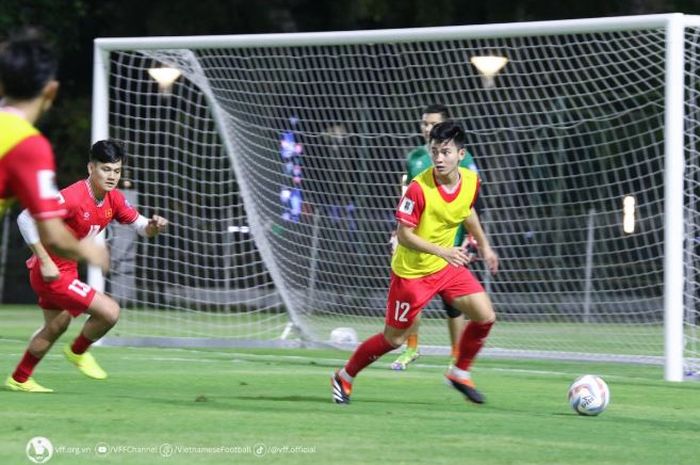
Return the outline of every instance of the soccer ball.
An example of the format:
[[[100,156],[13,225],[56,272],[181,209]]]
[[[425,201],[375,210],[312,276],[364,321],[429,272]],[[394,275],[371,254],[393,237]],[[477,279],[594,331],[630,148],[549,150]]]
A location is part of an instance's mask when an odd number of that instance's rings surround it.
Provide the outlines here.
[[[356,345],[358,341],[358,337],[356,331],[352,328],[344,327],[340,327],[332,330],[330,336],[330,342],[333,344],[346,345],[344,344],[352,345]]]
[[[570,405],[578,414],[588,416],[594,416],[603,412],[609,404],[610,398],[610,394],[609,389],[606,383],[601,377],[594,375],[584,375],[577,378],[570,386],[568,392],[568,397]]]

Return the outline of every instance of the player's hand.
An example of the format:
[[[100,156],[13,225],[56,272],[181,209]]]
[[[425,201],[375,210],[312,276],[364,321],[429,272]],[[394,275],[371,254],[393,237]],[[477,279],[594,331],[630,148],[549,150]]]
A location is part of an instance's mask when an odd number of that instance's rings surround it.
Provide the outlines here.
[[[109,271],[110,261],[109,253],[104,245],[98,244],[91,239],[84,239],[80,241],[84,259],[89,264],[100,267],[100,268],[105,275]]]
[[[445,248],[442,257],[450,264],[454,266],[464,266],[468,264],[470,260],[469,255],[465,248],[461,247]]]
[[[464,240],[461,246],[465,251],[469,258],[468,264],[470,264],[478,259],[478,244],[476,240],[469,234]]]
[[[47,257],[46,259],[40,261],[40,271],[43,281],[47,282],[51,282],[57,280],[60,275],[60,271],[52,259]]]
[[[166,228],[169,223],[166,219],[158,215],[153,215],[149,221],[147,228],[148,237],[152,237],[162,232]]]
[[[486,264],[487,267],[493,276],[497,273],[499,266],[499,259],[497,255],[493,249],[489,246],[485,247],[480,250],[482,258]]]

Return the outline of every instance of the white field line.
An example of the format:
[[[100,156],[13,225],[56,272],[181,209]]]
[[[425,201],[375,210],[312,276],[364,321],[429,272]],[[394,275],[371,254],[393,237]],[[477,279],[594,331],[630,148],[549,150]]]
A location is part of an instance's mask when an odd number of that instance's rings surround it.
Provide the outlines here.
[[[340,359],[332,358],[321,358],[292,355],[270,355],[223,351],[201,350],[182,348],[149,348],[145,349],[136,347],[125,347],[121,349],[130,351],[128,356],[116,356],[122,360],[131,360],[135,358],[160,362],[187,363],[251,363],[292,361],[297,362],[316,363],[318,368],[339,367],[345,364],[347,358]],[[500,367],[488,367],[478,366],[478,371],[534,375],[550,377],[568,376],[574,378],[582,374],[581,372]],[[430,363],[425,356],[419,361],[411,364],[412,368],[443,370],[447,367],[447,363]],[[622,380],[650,380],[647,378],[633,377],[606,373],[604,377]],[[0,353],[0,359],[12,359],[19,360],[23,353]],[[390,361],[383,361],[373,367],[377,369],[385,368],[388,374],[392,372],[388,367]],[[64,358],[58,350],[54,353],[49,353],[45,358],[52,360]],[[407,376],[414,370],[409,370],[405,372],[393,372],[397,376]],[[165,354],[178,352],[192,356],[190,357],[172,354],[172,356]],[[14,340],[8,340],[0,338],[0,342],[22,342]],[[152,355],[152,351],[159,351],[158,355]]]

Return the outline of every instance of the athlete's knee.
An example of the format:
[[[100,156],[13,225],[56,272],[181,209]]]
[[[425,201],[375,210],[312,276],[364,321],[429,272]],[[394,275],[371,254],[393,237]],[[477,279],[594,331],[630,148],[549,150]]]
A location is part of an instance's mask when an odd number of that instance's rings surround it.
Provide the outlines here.
[[[391,345],[395,348],[397,348],[404,344],[408,336],[408,332],[407,330],[397,334],[396,329],[392,331],[385,331],[384,336],[385,340]]]
[[[118,322],[120,314],[120,308],[118,304],[116,302],[112,301],[109,312],[107,316],[107,322],[108,322],[110,326],[114,326]]]
[[[70,315],[66,314],[67,315],[62,315],[54,319],[49,326],[51,331],[53,335],[59,336],[63,334],[68,328],[70,324],[71,319]]]
[[[40,334],[43,337],[51,340],[55,340],[59,337],[66,331],[69,326],[71,318],[69,314],[61,314],[50,320],[46,322],[42,328],[36,333]]]
[[[118,303],[112,299],[105,296],[104,304],[101,312],[100,313],[100,318],[110,327],[114,326],[118,321],[120,313],[120,308]]]
[[[484,309],[477,317],[471,319],[474,321],[483,324],[491,323],[495,323],[496,319],[496,314],[493,309],[489,307],[488,309]]]

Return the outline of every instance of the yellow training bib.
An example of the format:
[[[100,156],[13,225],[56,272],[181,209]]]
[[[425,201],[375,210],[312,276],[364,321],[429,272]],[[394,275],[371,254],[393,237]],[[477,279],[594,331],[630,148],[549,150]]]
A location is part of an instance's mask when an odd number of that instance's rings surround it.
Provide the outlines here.
[[[413,181],[419,184],[424,195],[425,205],[415,231],[418,236],[434,244],[449,248],[453,247],[457,229],[471,213],[471,208],[478,191],[478,175],[473,171],[460,167],[461,184],[457,196],[449,202],[443,198],[436,184],[432,168],[426,170],[419,174]],[[434,255],[407,248],[399,244],[392,258],[391,267],[395,274],[404,278],[418,278],[437,272],[446,266],[447,262],[441,258]]]

